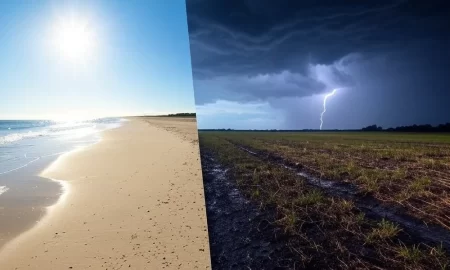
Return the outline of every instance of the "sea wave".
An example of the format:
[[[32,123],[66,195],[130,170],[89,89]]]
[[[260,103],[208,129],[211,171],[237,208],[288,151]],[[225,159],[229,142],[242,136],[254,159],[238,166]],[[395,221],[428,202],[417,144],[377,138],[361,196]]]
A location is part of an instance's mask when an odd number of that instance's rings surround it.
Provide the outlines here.
[[[0,195],[4,193],[10,189],[5,186],[0,186]]]
[[[47,135],[49,131],[47,130],[44,130],[40,131],[31,131],[19,133],[13,133],[0,137],[0,145],[1,145],[18,141],[22,139],[28,138],[32,138],[36,137],[43,136]]]
[[[54,123],[44,128],[42,128],[20,132],[10,133],[0,137],[0,145],[10,144],[24,139],[45,136],[60,136],[71,135],[78,136],[91,134],[118,125],[122,122],[122,119],[95,119],[97,120],[68,122]],[[103,125],[103,128],[99,127]]]
[[[48,126],[54,123],[54,121],[48,120],[0,120],[0,131],[5,131],[5,130],[9,131],[14,130],[20,130],[32,128],[36,128]]]

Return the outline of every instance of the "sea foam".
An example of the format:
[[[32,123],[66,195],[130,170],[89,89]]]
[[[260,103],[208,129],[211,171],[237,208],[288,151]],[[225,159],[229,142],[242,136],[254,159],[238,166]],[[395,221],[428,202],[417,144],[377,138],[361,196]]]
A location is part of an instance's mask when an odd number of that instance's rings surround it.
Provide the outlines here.
[[[12,133],[5,136],[0,137],[0,145],[10,143],[21,140],[21,139],[38,137],[40,136],[44,136],[48,134],[48,131],[46,130],[41,130],[43,131],[35,132],[31,131],[19,133]]]
[[[0,195],[4,193],[10,189],[5,186],[0,186]]]

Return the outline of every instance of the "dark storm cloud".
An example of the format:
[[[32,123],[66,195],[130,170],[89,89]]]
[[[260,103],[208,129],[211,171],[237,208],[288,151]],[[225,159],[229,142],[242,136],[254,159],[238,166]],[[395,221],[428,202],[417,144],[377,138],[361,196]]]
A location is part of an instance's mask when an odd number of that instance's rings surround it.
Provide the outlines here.
[[[430,37],[429,26],[446,22],[445,18],[435,17],[445,10],[434,1],[422,1],[420,10],[414,3],[406,1],[292,1],[288,0],[274,1],[265,0],[241,1],[187,1],[189,30],[192,46],[194,72],[212,69],[219,73],[234,72],[232,67],[236,65],[244,65],[250,74],[257,72],[271,72],[288,67],[294,70],[300,69],[306,59],[323,63],[330,63],[351,52],[368,52],[398,43],[401,45],[413,39],[420,39],[424,33]],[[216,63],[229,62],[233,65],[223,66]],[[433,34],[440,38],[441,32],[437,31]],[[431,3],[423,8],[423,3]],[[298,64],[298,59],[305,59]]]
[[[336,87],[349,87],[380,99],[399,99],[406,95],[410,98],[429,100],[429,96],[439,94],[450,100],[448,78],[444,74],[450,70],[450,25],[448,21],[449,14],[446,1],[361,1],[357,0],[345,1],[323,0],[315,1],[273,0],[187,0],[187,7],[196,103],[203,104],[218,100],[247,101],[291,98],[296,97],[300,98],[322,93]],[[386,108],[393,113],[392,119],[396,118],[395,109]],[[285,110],[289,111],[291,107],[287,105]]]
[[[221,76],[200,80],[196,80],[194,84],[197,91],[197,104],[201,104],[219,100],[242,101],[246,102],[266,100],[272,98],[284,97],[307,96],[313,93],[318,93],[326,87],[323,83],[303,75],[290,72],[286,70],[276,74],[262,74],[250,77],[248,76]]]

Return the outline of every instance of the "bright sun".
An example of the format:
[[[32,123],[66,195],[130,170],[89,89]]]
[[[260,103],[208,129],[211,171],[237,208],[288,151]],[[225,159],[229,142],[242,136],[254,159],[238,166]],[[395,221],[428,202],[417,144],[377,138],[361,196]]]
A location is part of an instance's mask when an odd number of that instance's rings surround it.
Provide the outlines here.
[[[79,63],[88,61],[93,56],[96,45],[96,37],[92,26],[89,21],[79,17],[72,16],[68,17],[61,17],[56,23],[53,34],[53,42],[56,49],[63,57],[71,61]]]

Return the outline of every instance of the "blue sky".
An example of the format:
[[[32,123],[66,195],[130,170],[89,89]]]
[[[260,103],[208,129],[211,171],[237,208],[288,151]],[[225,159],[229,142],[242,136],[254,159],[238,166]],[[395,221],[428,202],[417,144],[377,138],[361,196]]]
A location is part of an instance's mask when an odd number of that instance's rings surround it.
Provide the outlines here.
[[[26,119],[86,116],[96,117],[105,116],[187,112],[195,111],[185,4],[183,0],[120,1],[27,1],[0,1],[0,34],[0,119]],[[66,33],[59,25],[69,18],[89,26],[90,36],[95,38],[95,46],[82,56],[82,61],[72,61],[52,46],[54,37]]]

